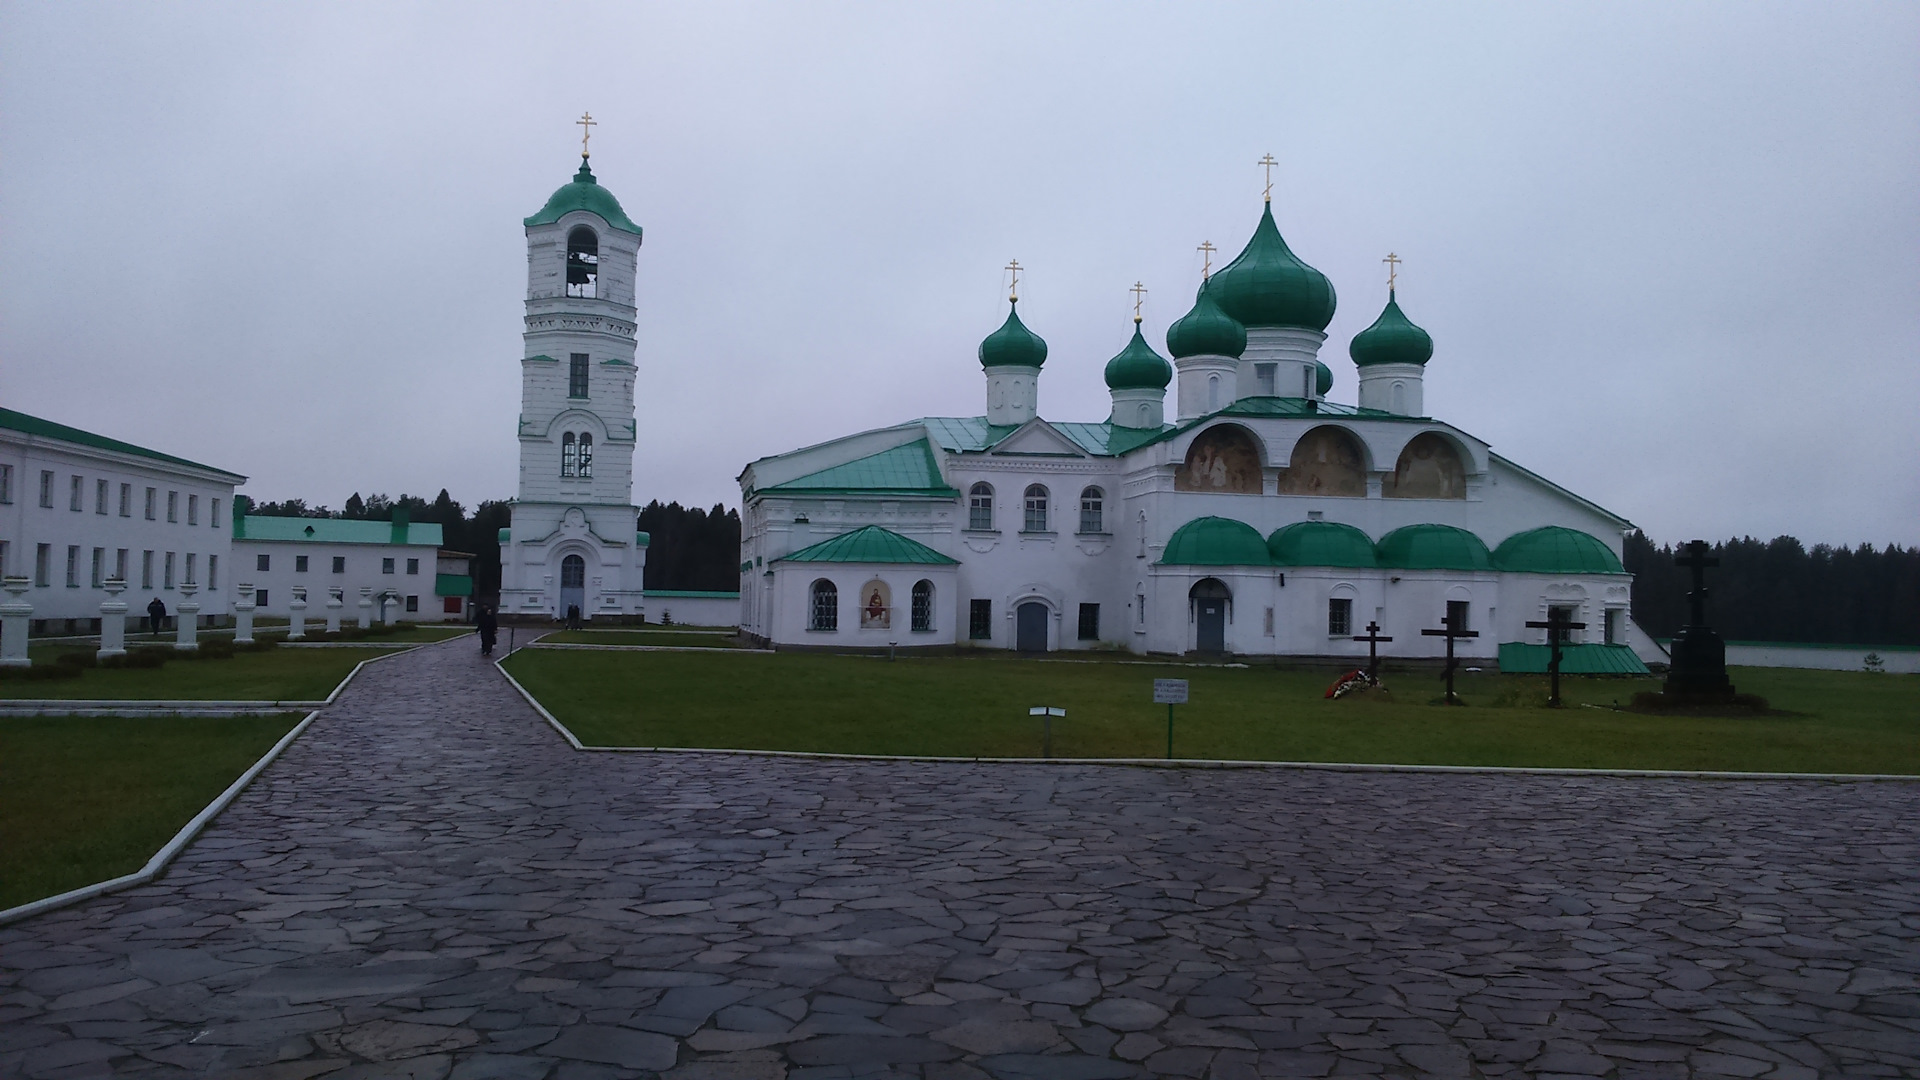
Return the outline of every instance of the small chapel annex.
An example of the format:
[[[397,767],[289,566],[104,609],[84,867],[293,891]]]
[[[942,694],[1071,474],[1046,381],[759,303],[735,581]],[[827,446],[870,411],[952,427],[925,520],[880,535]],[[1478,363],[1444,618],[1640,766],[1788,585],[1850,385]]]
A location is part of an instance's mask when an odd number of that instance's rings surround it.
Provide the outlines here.
[[[1444,640],[1421,634],[1446,619],[1479,635],[1457,642],[1461,657],[1537,667],[1547,631],[1524,625],[1558,615],[1586,626],[1572,634],[1582,670],[1644,670],[1638,658],[1661,655],[1629,617],[1631,581],[1619,558],[1629,521],[1492,452],[1487,442],[1423,412],[1423,380],[1434,342],[1401,311],[1391,284],[1382,314],[1348,344],[1358,383],[1357,406],[1328,400],[1335,374],[1318,356],[1337,305],[1332,282],[1292,252],[1276,226],[1269,197],[1251,238],[1235,260],[1203,281],[1193,306],[1165,335],[1171,363],[1135,332],[1104,369],[1113,409],[1105,420],[1072,423],[1041,418],[1037,395],[1048,346],[1022,322],[1013,294],[1006,320],[977,349],[987,385],[984,415],[918,418],[751,462],[740,474],[743,530],[740,623],[745,634],[776,647],[970,646],[1035,652],[1103,648],[1140,653],[1365,658],[1369,623],[1393,639],[1384,656],[1442,656]]]

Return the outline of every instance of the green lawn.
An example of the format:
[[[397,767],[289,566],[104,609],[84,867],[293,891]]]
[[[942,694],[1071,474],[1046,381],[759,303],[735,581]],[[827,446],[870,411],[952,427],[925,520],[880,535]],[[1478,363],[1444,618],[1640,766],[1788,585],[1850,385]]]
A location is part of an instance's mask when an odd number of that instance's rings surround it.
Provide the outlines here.
[[[1166,751],[1166,707],[1150,703],[1154,677],[1190,679],[1192,701],[1176,711],[1175,754],[1195,758],[1615,768],[1920,773],[1920,676],[1770,669],[1736,669],[1735,684],[1799,715],[1746,718],[1654,717],[1581,706],[1626,703],[1635,691],[1658,688],[1656,679],[1564,679],[1568,709],[1546,710],[1544,676],[1461,675],[1457,685],[1469,707],[1430,706],[1441,690],[1432,672],[1386,674],[1395,701],[1327,701],[1322,695],[1334,671],[1037,661],[1006,656],[884,659],[814,654],[609,653],[534,649],[510,657],[507,669],[588,745],[669,746],[968,756],[1039,756],[1040,721],[1027,715],[1030,705],[1063,706],[1069,715],[1054,722],[1055,757],[1162,757]]]
[[[715,632],[686,632],[659,630],[582,631],[551,632],[540,640],[544,643],[558,643],[604,645],[630,645],[717,648],[741,648],[745,645],[735,634]]]
[[[251,765],[298,721],[297,714],[261,717],[137,719],[58,717],[0,719],[0,909],[134,872],[199,811]]]
[[[78,678],[50,680],[8,679],[0,682],[0,699],[73,699],[307,701],[324,699],[359,661],[393,653],[393,648],[280,648],[262,652],[241,652],[228,659],[169,659],[160,669],[84,669]],[[70,647],[49,647],[52,653],[75,651]]]

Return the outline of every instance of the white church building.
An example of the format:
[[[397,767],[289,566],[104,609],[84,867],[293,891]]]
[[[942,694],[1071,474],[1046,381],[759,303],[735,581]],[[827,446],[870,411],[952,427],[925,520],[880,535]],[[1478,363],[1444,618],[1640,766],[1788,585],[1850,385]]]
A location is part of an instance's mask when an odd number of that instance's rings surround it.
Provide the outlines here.
[[[1038,388],[1048,348],[1011,303],[1007,320],[978,346],[987,389],[984,415],[921,418],[751,462],[740,475],[743,526],[741,628],[777,647],[982,647],[1033,652],[1104,648],[1140,653],[1365,658],[1369,623],[1394,640],[1380,651],[1390,657],[1444,656],[1443,618],[1478,635],[1457,641],[1458,655],[1511,668],[1543,665],[1545,631],[1524,625],[1557,614],[1579,623],[1580,670],[1637,671],[1659,648],[1630,622],[1630,579],[1619,561],[1629,521],[1494,453],[1486,441],[1423,412],[1423,378],[1434,344],[1389,295],[1380,317],[1348,344],[1358,383],[1357,405],[1330,401],[1334,372],[1319,356],[1336,304],[1332,282],[1289,250],[1267,205],[1242,253],[1202,283],[1193,308],[1167,331],[1168,362],[1135,330],[1105,370],[1113,411],[1095,422],[1043,419]]]

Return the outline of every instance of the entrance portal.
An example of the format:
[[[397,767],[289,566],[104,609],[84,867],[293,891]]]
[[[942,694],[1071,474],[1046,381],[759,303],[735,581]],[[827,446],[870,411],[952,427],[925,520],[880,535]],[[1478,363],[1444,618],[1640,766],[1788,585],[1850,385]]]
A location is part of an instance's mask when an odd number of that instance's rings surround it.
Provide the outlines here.
[[[1019,605],[1016,612],[1016,647],[1019,652],[1042,653],[1048,651],[1048,608],[1043,604],[1033,600]]]
[[[585,563],[582,557],[576,554],[566,556],[563,560],[561,570],[561,584],[558,617],[565,618],[570,608],[578,608],[584,616],[586,610],[584,596]]]
[[[1225,652],[1225,629],[1231,594],[1227,587],[1217,579],[1207,578],[1195,584],[1190,593],[1190,601],[1193,607],[1196,628],[1195,649],[1199,653],[1220,654]]]

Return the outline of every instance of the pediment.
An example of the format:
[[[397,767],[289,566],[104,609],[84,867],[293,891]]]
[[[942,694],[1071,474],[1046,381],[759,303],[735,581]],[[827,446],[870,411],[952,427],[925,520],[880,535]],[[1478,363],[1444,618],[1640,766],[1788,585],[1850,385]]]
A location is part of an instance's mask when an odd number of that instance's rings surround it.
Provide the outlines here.
[[[988,453],[995,455],[1025,455],[1087,457],[1086,453],[1068,437],[1043,420],[1037,418],[1028,422],[997,443]]]

